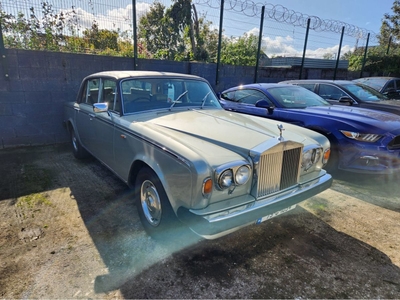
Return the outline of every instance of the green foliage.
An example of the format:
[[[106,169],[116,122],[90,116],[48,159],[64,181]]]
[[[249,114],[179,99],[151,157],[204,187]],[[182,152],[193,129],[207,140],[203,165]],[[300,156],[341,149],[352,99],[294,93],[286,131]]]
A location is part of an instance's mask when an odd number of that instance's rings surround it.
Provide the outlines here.
[[[225,39],[222,46],[221,51],[221,62],[225,64],[237,65],[248,66],[255,66],[256,62],[258,47],[258,39],[255,35],[249,34],[251,35],[244,34],[242,37],[236,38]]]
[[[75,11],[56,13],[49,2],[42,2],[41,18],[39,18],[34,8],[31,6],[29,17],[20,12],[15,16],[11,14],[7,14],[0,9],[0,19],[2,27],[3,39],[5,47],[22,49],[39,50],[94,53],[107,55],[124,56],[133,56],[133,44],[126,39],[127,33],[113,30],[101,29],[100,30],[95,20],[92,24],[91,28],[84,30],[83,36],[78,34],[80,29],[77,23],[77,16]]]
[[[371,75],[382,76],[400,76],[400,47],[398,43],[400,40],[400,1],[394,1],[392,6],[393,14],[385,14],[381,25],[379,38],[379,46],[368,47],[366,56],[364,47],[356,49],[352,52],[347,53],[342,57],[349,60],[349,71],[359,71],[363,70]],[[365,57],[365,63],[364,60],[364,55]]]
[[[31,7],[29,17],[20,12],[17,16],[6,13],[0,9],[0,19],[2,26],[5,46],[9,48],[73,52],[118,56],[133,57],[132,33],[126,31],[101,29],[95,20],[90,27],[82,31],[78,22],[78,16],[74,9],[66,12],[55,12],[49,2],[42,2],[42,10],[40,15]],[[181,61],[202,61],[215,63],[217,59],[219,35],[217,29],[213,29],[213,24],[202,16],[198,17],[195,7],[190,0],[174,0],[171,6],[167,9],[161,2],[154,2],[147,13],[140,18],[138,26],[138,56],[142,58],[151,58]],[[250,35],[237,39],[225,38],[223,42],[221,62],[228,64],[255,65],[257,49],[257,37]]]
[[[395,0],[392,7],[393,14],[386,13],[384,15],[380,31],[380,44],[382,45],[388,40],[390,36],[394,39],[394,43],[400,41],[400,0]]]
[[[164,5],[159,2],[155,2],[151,7],[149,12],[142,17],[139,22],[139,37],[146,46],[147,50],[153,58],[172,60],[187,60],[190,56],[190,52],[185,40],[184,36],[191,24],[191,16],[190,1],[184,0],[177,0],[170,8],[166,9]]]

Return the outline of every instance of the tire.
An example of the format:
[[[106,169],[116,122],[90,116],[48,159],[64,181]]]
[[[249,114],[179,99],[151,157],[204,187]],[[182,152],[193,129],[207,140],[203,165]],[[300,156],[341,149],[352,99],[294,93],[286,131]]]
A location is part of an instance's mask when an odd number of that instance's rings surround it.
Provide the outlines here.
[[[148,167],[143,167],[139,172],[136,178],[134,189],[135,189],[135,201],[141,222],[145,230],[152,237],[158,239],[162,239],[167,237],[182,225],[177,219],[162,185],[157,175]]]
[[[88,158],[89,154],[82,146],[79,140],[76,135],[75,131],[71,127],[70,134],[70,141],[72,149],[73,154],[75,158],[80,159]]]

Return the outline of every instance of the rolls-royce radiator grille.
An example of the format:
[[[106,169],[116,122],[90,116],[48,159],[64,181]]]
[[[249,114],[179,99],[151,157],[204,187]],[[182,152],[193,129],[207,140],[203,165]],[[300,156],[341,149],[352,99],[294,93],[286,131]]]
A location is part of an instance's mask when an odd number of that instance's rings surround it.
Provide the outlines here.
[[[302,147],[297,147],[292,149],[276,152],[269,153],[268,151],[261,155],[258,168],[257,198],[265,196],[279,191],[285,189],[298,183],[299,173],[299,165],[301,162]]]

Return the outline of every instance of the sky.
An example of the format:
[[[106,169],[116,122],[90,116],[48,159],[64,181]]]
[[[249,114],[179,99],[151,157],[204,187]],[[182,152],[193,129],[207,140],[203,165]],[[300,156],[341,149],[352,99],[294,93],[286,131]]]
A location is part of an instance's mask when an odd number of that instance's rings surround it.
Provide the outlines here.
[[[278,0],[268,0],[266,6],[266,10],[274,8],[283,12],[283,7],[289,10],[305,16],[316,16],[324,21],[333,20],[343,22],[337,24],[344,25],[344,23],[357,27],[363,31],[364,36],[358,39],[355,37],[344,36],[340,54],[354,50],[355,47],[365,45],[367,41],[367,33],[370,33],[369,46],[376,45],[378,41],[376,37],[380,32],[383,17],[385,13],[392,14],[393,0]],[[268,25],[267,21],[267,27],[263,31],[263,51],[270,56],[302,56],[305,37],[305,28],[290,26],[285,27],[281,24],[276,23]],[[321,58],[328,53],[331,54],[331,58],[335,59],[339,49],[341,25],[335,33],[316,31],[310,30],[306,56],[314,58]],[[228,36],[233,32],[239,33],[241,30],[258,35],[259,31],[258,27],[249,28],[251,24],[246,24],[244,19],[240,18],[241,23],[225,14],[226,18],[224,22],[225,26],[225,32]],[[225,8],[229,7],[229,0],[225,0]],[[256,3],[263,2],[252,0]]]
[[[393,14],[392,8],[394,0],[278,0],[280,1],[272,0],[266,2],[276,5],[281,5],[287,8],[304,14],[317,16],[322,19],[341,21],[379,34],[380,28],[382,23],[382,19],[385,13]]]
[[[231,37],[239,37],[246,33],[251,33],[258,36],[260,24],[260,9],[256,16],[244,17],[241,7],[244,3],[255,4],[259,7],[264,4],[269,12],[273,8],[278,11],[284,11],[283,7],[291,12],[295,12],[294,16],[316,16],[324,21],[331,20],[343,22],[361,29],[365,36],[361,37],[352,37],[345,35],[340,53],[351,51],[356,47],[366,45],[366,31],[375,37],[380,31],[380,27],[385,13],[393,14],[392,7],[394,0],[269,0],[265,1],[259,0],[224,0],[225,6],[223,28],[224,35]],[[72,5],[78,13],[80,25],[84,28],[90,28],[94,19],[97,20],[100,28],[128,30],[132,30],[132,0],[48,0],[60,11],[71,11]],[[305,38],[305,27],[279,22],[267,17],[264,23],[262,39],[262,50],[269,56],[302,56]],[[307,46],[306,57],[320,58],[329,53],[335,58],[339,51],[339,46],[341,26],[335,32],[324,30],[311,30]],[[207,20],[211,20],[214,27],[218,30],[219,22],[219,12],[220,0],[192,0],[198,11],[207,14]],[[26,8],[35,2],[39,6],[40,0],[2,0],[1,5],[5,8],[17,9]],[[136,8],[138,17],[148,10],[154,0],[136,0]],[[172,0],[158,0],[168,8]],[[371,40],[369,46],[377,43],[376,38]],[[41,11],[40,7],[36,7],[36,11]],[[251,9],[246,11],[252,13]]]

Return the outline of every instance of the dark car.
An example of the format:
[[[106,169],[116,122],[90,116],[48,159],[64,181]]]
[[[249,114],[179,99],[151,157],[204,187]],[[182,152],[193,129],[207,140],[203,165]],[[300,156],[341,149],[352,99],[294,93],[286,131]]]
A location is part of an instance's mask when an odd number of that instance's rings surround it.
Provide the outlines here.
[[[300,86],[280,83],[276,84],[261,83],[238,86],[224,91],[220,94],[220,101],[225,110],[248,114],[291,123],[314,130],[325,135],[330,140],[332,152],[328,167],[331,172],[338,169],[361,173],[384,174],[390,174],[400,170],[400,116],[393,114],[374,110],[344,106],[332,105],[316,94]]]
[[[355,82],[361,83],[366,85],[378,91],[388,97],[392,99],[400,99],[400,78],[396,77],[363,77],[365,78],[361,78],[353,80]]]
[[[280,83],[287,83],[301,86],[314,92],[332,104],[353,106],[389,112],[400,115],[400,100],[392,100],[372,88],[357,82],[344,80],[319,80],[309,79],[307,80],[297,80],[283,81]]]

